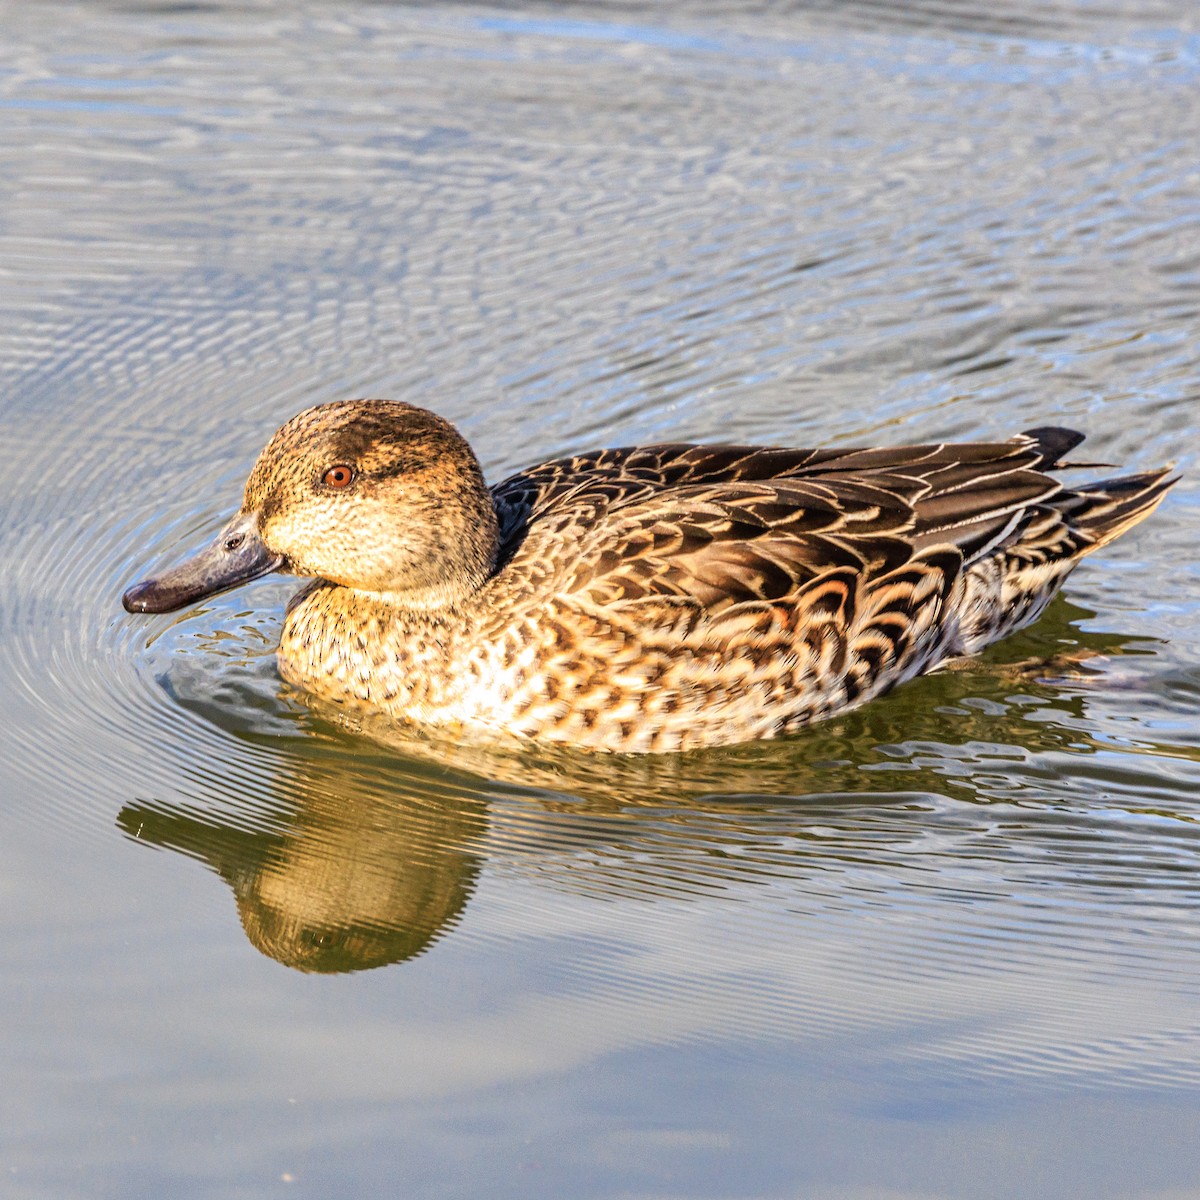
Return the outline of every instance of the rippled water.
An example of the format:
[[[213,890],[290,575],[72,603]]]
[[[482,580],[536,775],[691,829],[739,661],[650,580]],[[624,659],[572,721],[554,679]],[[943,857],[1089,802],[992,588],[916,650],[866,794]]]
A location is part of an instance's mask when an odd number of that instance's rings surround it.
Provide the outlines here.
[[[819,3],[511,6],[0,4],[0,436],[2,909],[0,1171],[5,1196],[1183,1197],[1200,1195],[1200,669],[1197,656],[1200,415],[1200,28],[1193,5],[1174,3]],[[567,450],[664,438],[743,438],[796,444],[1002,435],[1052,420],[1086,429],[1093,457],[1145,469],[1175,460],[1185,477],[1151,521],[1082,567],[1043,621],[968,671],[918,681],[867,709],[780,743],[645,761],[447,748],[334,725],[279,682],[271,657],[290,583],[269,580],[171,618],[127,618],[117,596],[151,562],[199,544],[236,505],[245,472],[273,427],[309,402],[364,393],[408,398],[449,415],[476,445],[491,477]]]

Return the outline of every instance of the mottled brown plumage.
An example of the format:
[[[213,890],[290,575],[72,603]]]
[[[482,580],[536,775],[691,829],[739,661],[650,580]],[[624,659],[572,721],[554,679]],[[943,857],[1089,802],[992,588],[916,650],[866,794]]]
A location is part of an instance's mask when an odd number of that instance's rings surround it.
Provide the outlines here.
[[[450,424],[422,409],[389,401],[348,401],[307,410],[283,427],[260,456],[248,482],[242,511],[201,559],[127,592],[127,608],[169,608],[274,568],[318,577],[290,604],[278,655],[284,678],[327,699],[471,735],[553,739],[603,751],[665,751],[777,736],[863,702],[954,657],[971,654],[1038,617],[1077,561],[1150,513],[1173,481],[1159,471],[1066,488],[1050,474],[1083,437],[1063,428],[1036,429],[1005,442],[838,450],[802,450],[677,444],[600,451],[533,467],[488,490],[474,454]],[[324,481],[333,466],[350,467],[351,484],[335,488]],[[217,548],[238,559],[223,575]]]

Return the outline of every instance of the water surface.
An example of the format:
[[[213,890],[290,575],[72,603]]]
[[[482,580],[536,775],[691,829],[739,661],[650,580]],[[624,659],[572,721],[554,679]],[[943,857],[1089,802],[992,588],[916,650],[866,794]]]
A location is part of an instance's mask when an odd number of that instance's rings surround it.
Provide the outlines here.
[[[1193,7],[1180,3],[859,3],[782,5],[0,5],[0,404],[3,411],[0,776],[2,1191],[11,1196],[1013,1197],[1200,1196],[1199,675],[1197,657],[1200,241],[1200,41]],[[1044,620],[967,671],[922,680],[861,711],[779,743],[643,761],[477,750],[340,724],[280,683],[271,656],[292,582],[271,579],[168,618],[128,618],[117,597],[150,563],[197,546],[235,509],[246,470],[273,428],[306,404],[348,395],[396,396],[437,409],[462,427],[492,478],[560,452],[640,440],[730,438],[801,444],[1004,436],[1052,420],[1087,430],[1091,457],[1145,470],[1174,460],[1185,478],[1150,522],[1082,566]]]

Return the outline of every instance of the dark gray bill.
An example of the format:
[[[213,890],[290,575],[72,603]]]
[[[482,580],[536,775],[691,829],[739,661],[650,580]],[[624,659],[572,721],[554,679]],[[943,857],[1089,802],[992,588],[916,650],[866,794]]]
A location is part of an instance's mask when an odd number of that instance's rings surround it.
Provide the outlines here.
[[[154,577],[138,583],[126,591],[122,598],[123,607],[130,613],[159,613],[172,611],[277,570],[283,565],[283,557],[269,552],[259,537],[255,515],[240,515],[231,521],[212,543],[189,560]]]

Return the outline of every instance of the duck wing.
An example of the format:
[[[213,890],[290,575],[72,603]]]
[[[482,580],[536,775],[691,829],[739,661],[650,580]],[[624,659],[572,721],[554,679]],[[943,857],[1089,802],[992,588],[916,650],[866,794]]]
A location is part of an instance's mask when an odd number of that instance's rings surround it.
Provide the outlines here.
[[[829,575],[863,582],[883,579],[917,558],[930,564],[945,586],[968,564],[1015,537],[1035,510],[1062,491],[1060,483],[1044,473],[1082,438],[1070,430],[1036,430],[1002,443],[938,444],[878,449],[817,450],[680,444],[611,450],[548,463],[517,475],[494,489],[507,574],[528,577],[532,587],[606,606],[661,598],[685,600],[712,615],[743,602],[788,600]]]

